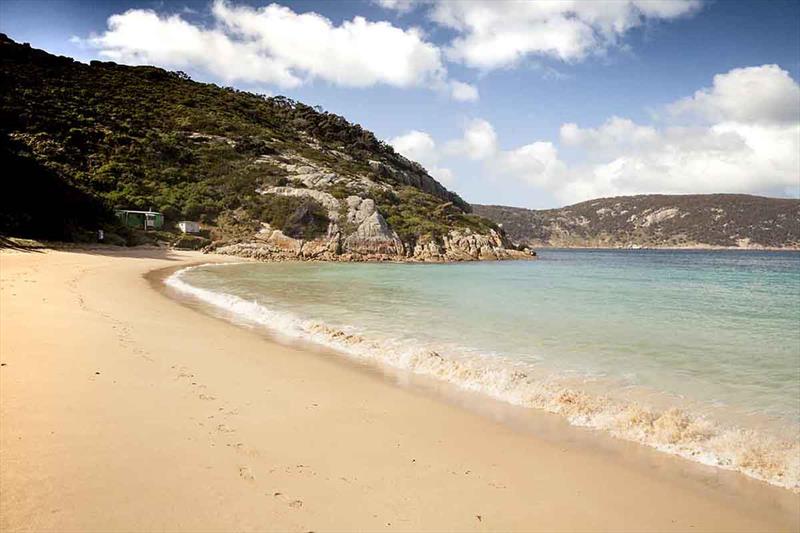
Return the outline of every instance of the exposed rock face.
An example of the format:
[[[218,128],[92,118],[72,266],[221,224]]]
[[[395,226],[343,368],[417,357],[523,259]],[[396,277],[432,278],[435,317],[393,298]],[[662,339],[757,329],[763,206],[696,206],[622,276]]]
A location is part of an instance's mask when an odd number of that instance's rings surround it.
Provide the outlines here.
[[[497,260],[530,258],[535,255],[530,249],[517,250],[505,237],[492,229],[488,235],[475,233],[468,229],[464,230],[453,230],[439,242],[429,238],[422,240],[416,244],[411,255],[414,260],[429,262],[448,261]]]
[[[394,231],[390,229],[382,215],[378,212],[372,199],[363,199],[357,196],[349,196],[347,200],[348,209],[347,216],[347,222],[356,226],[356,230],[345,238],[343,244],[343,250],[347,253],[369,256],[378,255],[395,256],[404,256],[405,248],[402,242]]]
[[[500,224],[513,240],[535,246],[630,248],[655,247],[701,248],[708,247],[745,248],[777,248],[800,249],[800,200],[762,197],[734,194],[710,194],[706,195],[649,195],[596,199],[558,209],[536,210],[498,206],[473,206],[476,213]]]
[[[275,194],[283,196],[306,198],[311,198],[315,200],[325,207],[328,211],[328,215],[331,220],[336,220],[339,215],[340,202],[330,194],[317,190],[304,188],[284,187],[269,187],[271,188],[259,189],[256,191],[261,194]]]
[[[530,258],[536,255],[530,249],[517,249],[503,234],[491,229],[488,234],[477,233],[467,228],[452,231],[438,239],[428,236],[423,237],[413,246],[407,246],[391,228],[378,210],[373,199],[351,195],[341,202],[329,194],[311,189],[284,187],[273,187],[258,191],[265,194],[312,198],[327,209],[331,220],[325,236],[315,239],[306,240],[293,238],[267,224],[262,224],[262,228],[251,240],[231,244],[223,243],[212,245],[209,249],[219,253],[266,260],[399,261],[435,262],[518,259]]]
[[[386,189],[385,185],[376,183],[363,176],[350,176],[346,178],[332,171],[324,165],[313,161],[298,154],[290,154],[291,162],[286,162],[287,155],[285,154],[280,158],[270,154],[264,154],[257,159],[255,163],[270,163],[285,171],[288,176],[310,189],[318,189],[340,184],[346,184],[350,188],[364,192],[374,187]],[[339,151],[333,151],[332,155],[347,161],[353,159]]]
[[[441,239],[427,237],[421,240],[412,248],[406,246],[388,226],[381,215],[369,205],[370,200],[360,200],[355,208],[357,197],[349,197],[348,202],[355,207],[351,214],[366,213],[363,217],[353,219],[358,222],[357,230],[344,238],[334,225],[325,238],[310,240],[294,239],[266,225],[253,241],[224,245],[210,248],[216,253],[266,260],[378,261],[444,262],[459,261],[526,259],[534,257],[535,253],[527,248],[517,249],[501,234],[493,230],[488,235],[476,233],[468,229],[452,231]]]
[[[417,163],[411,161],[400,155],[396,155],[397,160],[403,164],[406,168],[400,168],[377,161],[372,160],[368,163],[378,176],[385,178],[389,178],[393,181],[414,187],[454,203],[467,212],[471,212],[471,206],[457,195],[448,190],[434,179]]]

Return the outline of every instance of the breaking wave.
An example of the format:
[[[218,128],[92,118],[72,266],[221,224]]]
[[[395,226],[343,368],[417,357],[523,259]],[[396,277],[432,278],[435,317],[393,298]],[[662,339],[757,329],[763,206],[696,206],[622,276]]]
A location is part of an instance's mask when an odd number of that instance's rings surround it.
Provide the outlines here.
[[[514,405],[539,409],[562,416],[573,425],[604,431],[618,438],[635,442],[700,463],[739,472],[774,485],[800,492],[800,440],[784,440],[752,430],[722,425],[706,417],[678,408],[659,409],[584,391],[554,376],[544,377],[530,365],[494,355],[437,349],[407,340],[374,340],[352,327],[334,327],[319,321],[304,319],[288,312],[273,310],[255,301],[250,301],[235,295],[210,290],[191,285],[182,279],[183,273],[196,268],[221,265],[215,264],[190,267],[177,271],[164,281],[167,285],[179,292],[196,298],[248,322],[263,326],[280,334],[326,346],[358,360],[391,367],[444,381],[466,390],[478,392]]]

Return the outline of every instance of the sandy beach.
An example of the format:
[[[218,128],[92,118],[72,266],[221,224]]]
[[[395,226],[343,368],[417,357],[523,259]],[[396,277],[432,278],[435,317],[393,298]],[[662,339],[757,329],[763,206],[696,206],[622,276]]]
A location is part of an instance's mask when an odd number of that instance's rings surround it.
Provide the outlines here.
[[[276,343],[257,331],[234,325],[170,298],[159,289],[156,271],[229,258],[161,249],[111,249],[1,252],[0,259],[0,530],[5,531],[303,531],[797,531],[800,526],[800,495],[728,472],[719,472],[628,443],[618,447],[592,446],[590,431],[571,428],[547,436],[411,386],[401,386],[379,372],[370,372],[322,351]]]

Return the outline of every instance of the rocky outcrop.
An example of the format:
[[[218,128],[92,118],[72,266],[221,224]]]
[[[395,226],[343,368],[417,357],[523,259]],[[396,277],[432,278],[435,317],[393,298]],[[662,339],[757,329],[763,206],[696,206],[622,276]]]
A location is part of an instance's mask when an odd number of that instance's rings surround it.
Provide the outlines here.
[[[448,190],[434,179],[417,163],[413,162],[398,154],[395,158],[399,165],[391,165],[380,161],[370,160],[369,165],[379,177],[401,185],[406,185],[414,187],[447,201],[452,202],[466,212],[471,212],[471,206],[455,193]]]
[[[413,249],[411,256],[413,260],[425,262],[458,261],[491,260],[524,259],[535,256],[534,252],[527,248],[517,249],[503,236],[495,230],[490,230],[489,234],[481,234],[466,230],[453,230],[439,241],[431,238],[421,239]]]
[[[361,200],[356,208],[355,196],[349,203],[354,206],[352,213],[367,212],[359,223],[355,232],[343,238],[337,227],[324,238],[309,240],[294,239],[266,225],[253,240],[231,244],[212,245],[208,250],[217,253],[268,261],[277,260],[375,261],[444,262],[491,260],[529,259],[537,254],[528,248],[517,249],[501,234],[493,230],[487,235],[474,232],[468,229],[452,231],[441,239],[427,237],[407,248],[386,223],[378,212],[362,205],[371,200]]]
[[[536,255],[530,249],[517,249],[504,234],[493,229],[486,233],[479,233],[467,228],[452,230],[440,239],[425,235],[412,245],[405,244],[380,213],[373,199],[352,195],[341,201],[327,193],[311,189],[287,187],[272,187],[258,191],[263,194],[310,198],[327,208],[330,222],[325,235],[315,239],[300,239],[292,237],[266,223],[262,223],[261,229],[251,239],[232,243],[218,243],[209,247],[209,251],[263,260],[398,261],[441,262],[454,261],[497,260],[530,258]]]
[[[333,171],[325,165],[311,160],[295,153],[283,154],[279,157],[271,154],[265,154],[258,157],[254,163],[271,163],[285,172],[287,178],[300,183],[307,189],[319,189],[334,186],[338,184],[345,184],[350,188],[363,192],[375,187],[380,188],[387,188],[382,184],[375,183],[364,176],[343,176]],[[330,155],[333,155],[344,160],[348,160],[348,156],[337,151],[330,151]]]
[[[318,202],[325,207],[331,220],[336,220],[339,216],[340,202],[333,196],[325,192],[313,189],[289,187],[270,187],[256,190],[260,194],[274,194],[282,196],[286,196],[302,198],[310,198]]]
[[[343,252],[351,254],[369,256],[380,255],[400,257],[405,256],[405,248],[402,242],[395,232],[388,225],[382,215],[378,212],[373,199],[364,199],[357,196],[351,196],[347,198],[348,211],[346,217],[348,226],[355,226],[355,230],[343,240]]]

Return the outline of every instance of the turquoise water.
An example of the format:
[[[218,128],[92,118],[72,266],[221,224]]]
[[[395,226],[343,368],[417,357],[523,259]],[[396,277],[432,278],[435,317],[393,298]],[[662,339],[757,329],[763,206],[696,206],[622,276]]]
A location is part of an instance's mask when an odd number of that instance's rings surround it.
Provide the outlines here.
[[[514,403],[561,413],[572,421],[702,461],[744,471],[777,484],[796,486],[800,449],[797,445],[800,422],[800,254],[791,252],[611,251],[543,250],[538,261],[446,264],[363,264],[323,263],[243,264],[201,267],[182,272],[173,280],[175,287],[239,316],[282,333],[324,343],[356,357],[428,375]],[[744,444],[774,459],[780,453],[781,472],[761,472],[728,448]]]

